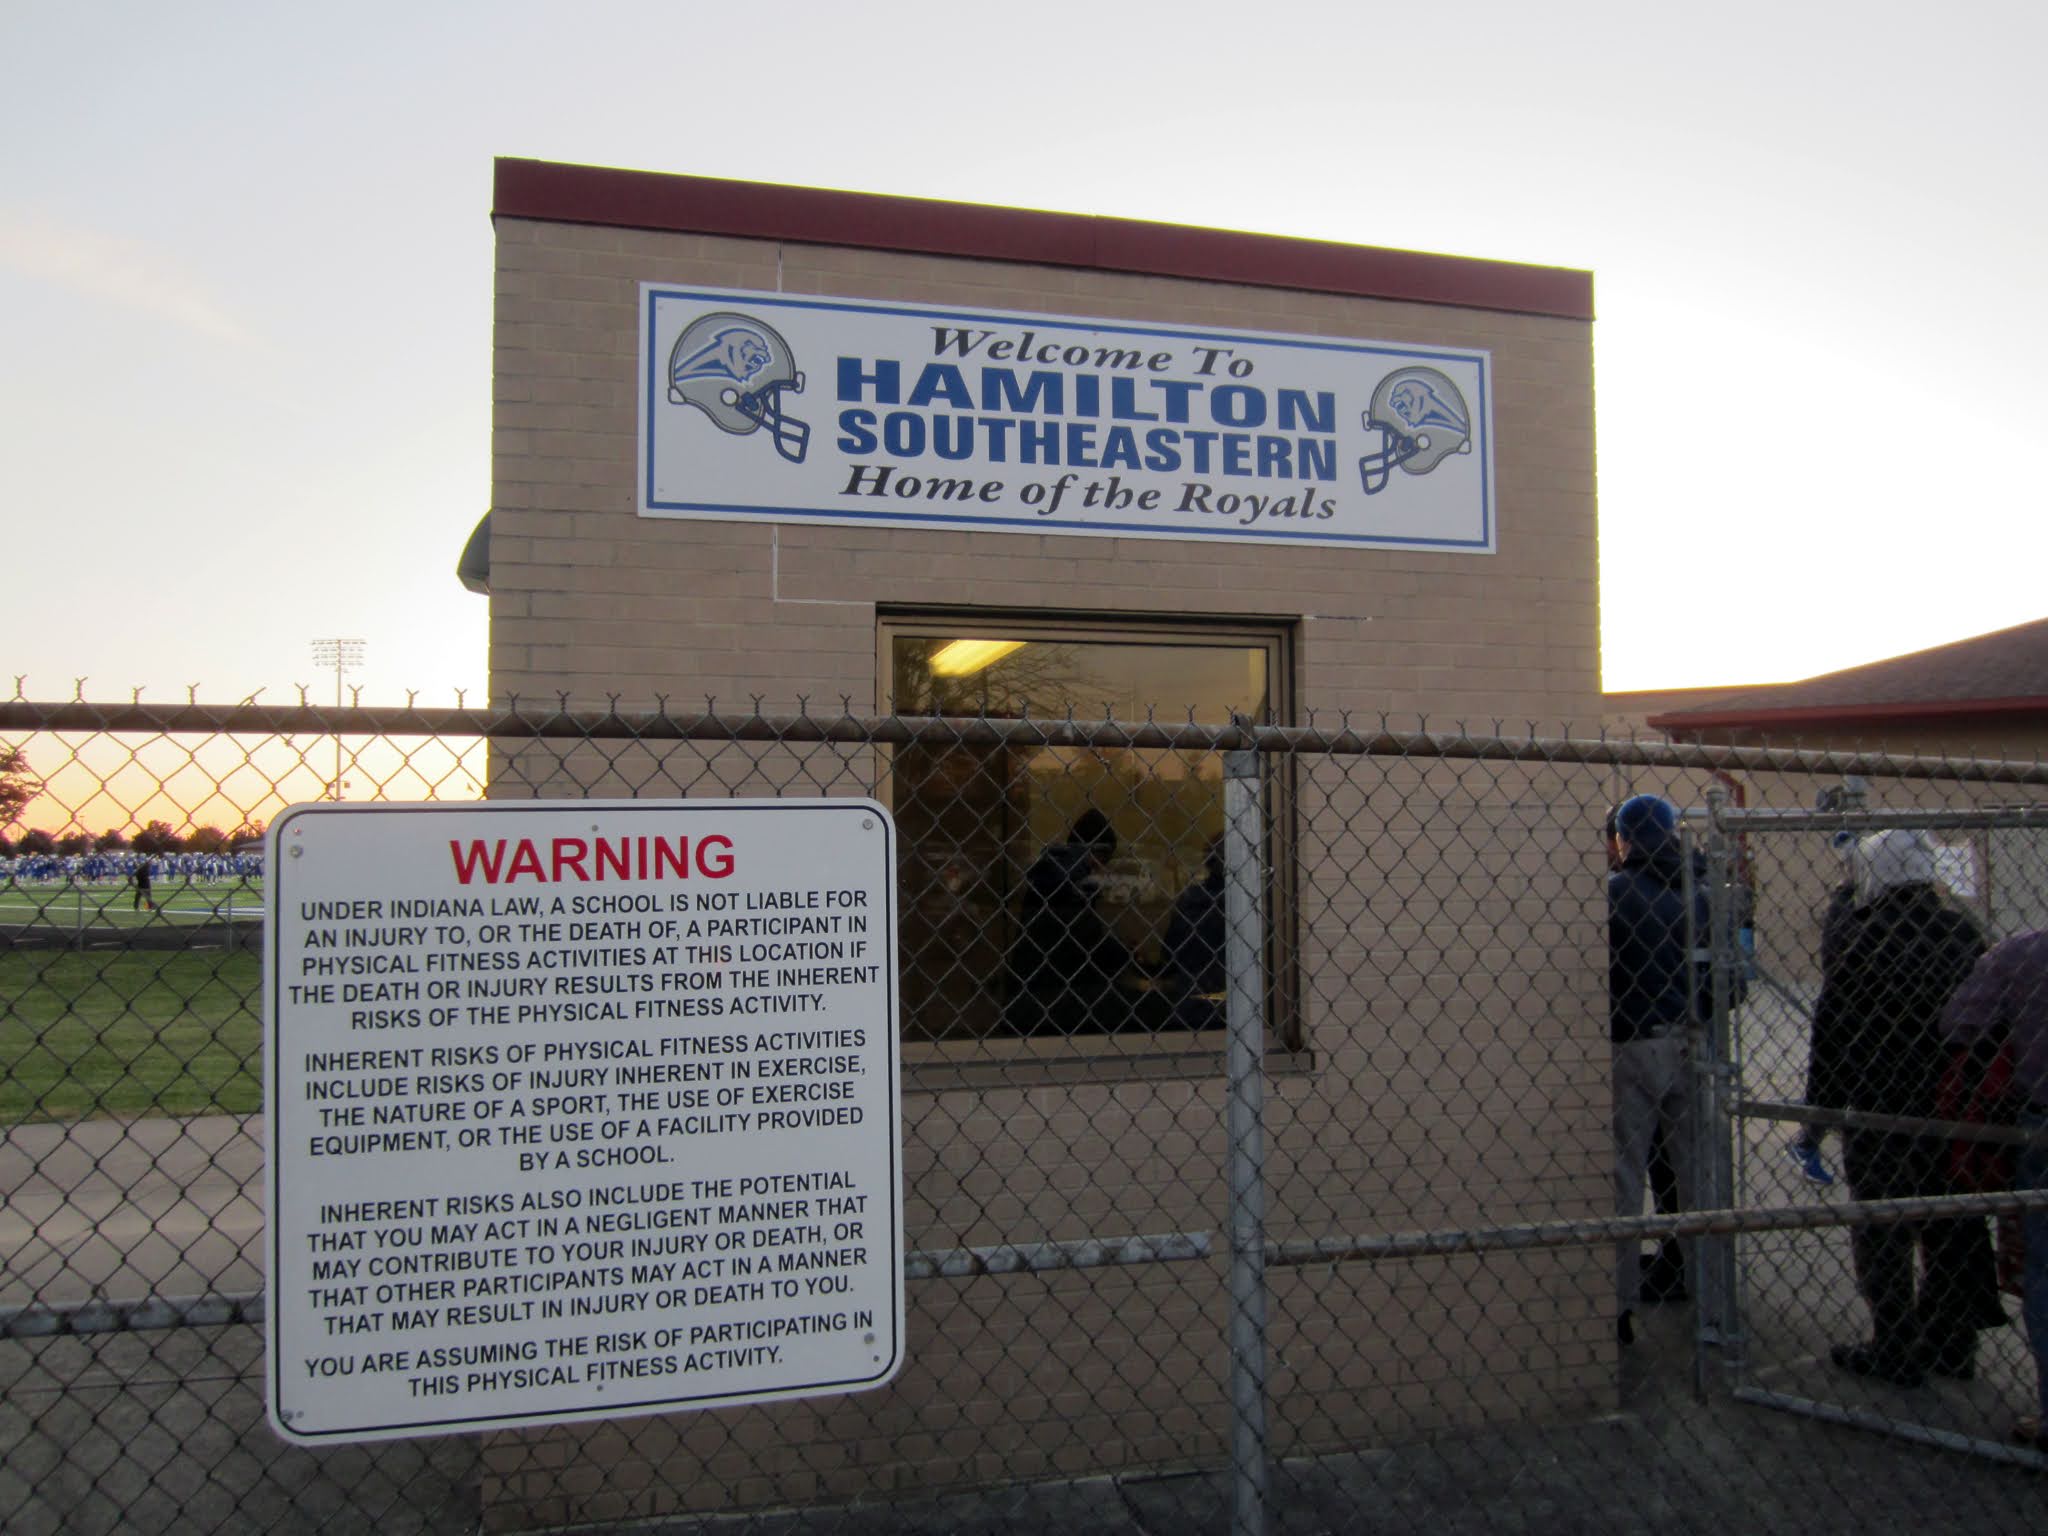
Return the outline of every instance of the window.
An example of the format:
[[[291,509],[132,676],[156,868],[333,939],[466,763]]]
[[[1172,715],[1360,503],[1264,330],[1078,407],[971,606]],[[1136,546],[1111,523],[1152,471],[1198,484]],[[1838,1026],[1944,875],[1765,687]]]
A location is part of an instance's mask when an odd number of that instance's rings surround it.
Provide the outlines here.
[[[1108,1055],[1218,1049],[1222,1017],[1220,852],[1223,816],[1222,754],[1182,749],[1021,747],[960,741],[895,748],[886,781],[899,834],[903,1014],[909,1042],[1045,1041],[1071,1059],[1076,1042]],[[980,614],[884,617],[880,637],[883,710],[901,714],[1139,720],[1226,722],[1236,713],[1261,721],[1285,719],[1286,635],[1282,630],[1185,624],[1030,621]],[[1278,903],[1269,900],[1270,954]]]

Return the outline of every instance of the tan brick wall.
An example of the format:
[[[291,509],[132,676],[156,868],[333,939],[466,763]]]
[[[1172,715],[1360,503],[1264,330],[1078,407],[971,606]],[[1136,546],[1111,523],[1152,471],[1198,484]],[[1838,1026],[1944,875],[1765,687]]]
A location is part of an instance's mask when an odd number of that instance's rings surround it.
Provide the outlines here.
[[[708,694],[739,708],[874,708],[877,604],[1278,620],[1293,627],[1297,714],[1438,725],[1590,721],[1600,714],[1589,327],[1579,322],[1190,281],[499,219],[491,622],[492,695],[697,710]],[[1489,555],[641,519],[635,513],[638,293],[644,280],[1486,348],[1493,356],[1499,552]],[[1352,767],[1302,809],[1301,881],[1342,876],[1301,903],[1307,1058],[1275,1081],[1268,1104],[1274,1237],[1310,1236],[1603,1212],[1610,1194],[1598,839],[1579,839],[1577,807],[1535,838],[1513,809],[1533,789],[1508,775]],[[908,1367],[890,1388],[858,1397],[500,1438],[488,1452],[490,1523],[511,1526],[1215,1459],[1227,1431],[1220,1262],[1054,1276],[927,1282],[912,1287]],[[1507,1417],[1583,1415],[1613,1402],[1610,1256],[1565,1253],[1292,1271],[1273,1280],[1275,1454]],[[908,1226],[913,1247],[1223,1228],[1222,1091],[1211,1060],[1192,1076],[909,1093],[905,1107]],[[1491,822],[1478,847],[1445,849],[1433,829],[1453,814]],[[1407,866],[1340,870],[1360,832]],[[512,793],[583,793],[589,785],[541,771]]]
[[[1589,327],[1577,322],[1197,282],[500,219],[496,346],[492,580],[493,695],[570,693],[580,703],[680,692],[744,699],[759,691],[770,709],[791,708],[800,692],[873,703],[873,605],[960,605],[1291,618],[1299,624],[1299,698],[1312,708],[1520,721],[1598,718],[1598,647]],[[675,521],[635,517],[636,321],[640,281],[719,285],[1488,348],[1493,353],[1499,552],[1493,556],[1007,534]]]

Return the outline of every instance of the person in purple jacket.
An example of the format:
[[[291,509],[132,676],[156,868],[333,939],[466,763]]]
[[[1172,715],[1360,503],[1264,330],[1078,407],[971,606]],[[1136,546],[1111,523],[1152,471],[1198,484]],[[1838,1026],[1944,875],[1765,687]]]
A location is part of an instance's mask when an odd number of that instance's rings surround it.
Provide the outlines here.
[[[1982,958],[1945,1008],[1940,1031],[1952,1044],[1963,1045],[2009,1037],[2014,1055],[2015,1087],[2026,1098],[2019,1123],[2039,1136],[2048,1131],[2048,930],[2037,930],[2005,939]],[[2048,1210],[2034,1209],[2024,1214],[2025,1253],[2022,1310],[2036,1369],[2037,1412],[2018,1419],[2013,1432],[2015,1442],[2048,1452]],[[2015,1188],[2048,1190],[2048,1144],[2039,1139],[2020,1152]]]

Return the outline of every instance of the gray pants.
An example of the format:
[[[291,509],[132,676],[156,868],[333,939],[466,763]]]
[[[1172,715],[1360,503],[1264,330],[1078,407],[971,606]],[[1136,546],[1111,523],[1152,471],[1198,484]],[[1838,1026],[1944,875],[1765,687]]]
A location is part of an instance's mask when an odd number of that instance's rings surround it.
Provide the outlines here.
[[[1644,1215],[1648,1162],[1653,1134],[1661,1121],[1683,1209],[1692,1205],[1692,1155],[1686,1042],[1681,1032],[1614,1045],[1613,1056],[1616,1214],[1624,1219]],[[1618,1311],[1631,1311],[1640,1300],[1640,1242],[1631,1240],[1617,1245],[1616,1272]]]

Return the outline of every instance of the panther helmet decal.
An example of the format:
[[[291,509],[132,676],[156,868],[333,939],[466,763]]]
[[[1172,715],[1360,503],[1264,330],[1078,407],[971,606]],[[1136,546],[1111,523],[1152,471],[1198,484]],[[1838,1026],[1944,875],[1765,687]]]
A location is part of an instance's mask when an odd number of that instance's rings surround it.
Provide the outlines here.
[[[696,406],[724,431],[744,435],[766,427],[780,455],[801,464],[807,451],[810,425],[782,411],[783,392],[801,393],[805,380],[780,332],[758,320],[732,311],[702,315],[683,330],[670,353],[667,394],[670,403]]]
[[[1369,440],[1377,443],[1359,460],[1364,492],[1372,495],[1385,488],[1394,467],[1414,476],[1429,473],[1449,454],[1471,452],[1471,422],[1462,394],[1445,373],[1420,365],[1400,368],[1384,377],[1374,391],[1363,420]]]

